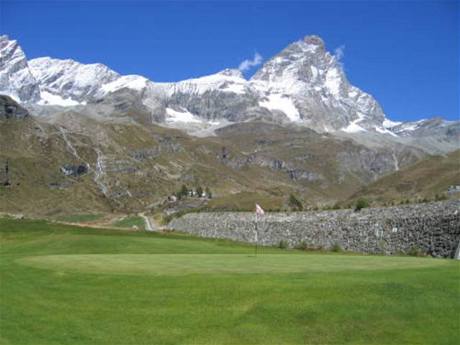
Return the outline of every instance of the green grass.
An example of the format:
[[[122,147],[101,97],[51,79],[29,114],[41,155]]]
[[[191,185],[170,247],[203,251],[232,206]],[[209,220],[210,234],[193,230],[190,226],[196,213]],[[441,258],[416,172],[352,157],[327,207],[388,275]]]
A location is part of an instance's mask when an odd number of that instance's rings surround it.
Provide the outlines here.
[[[142,217],[138,216],[128,216],[114,223],[113,225],[117,227],[127,228],[131,228],[136,227],[139,229],[145,229],[145,221]]]
[[[370,256],[309,253],[271,248],[261,248],[256,258],[253,247],[222,240],[204,240],[180,234],[160,234],[88,229],[37,221],[0,219],[0,344],[318,344],[457,344],[460,330],[460,262],[427,258]]]

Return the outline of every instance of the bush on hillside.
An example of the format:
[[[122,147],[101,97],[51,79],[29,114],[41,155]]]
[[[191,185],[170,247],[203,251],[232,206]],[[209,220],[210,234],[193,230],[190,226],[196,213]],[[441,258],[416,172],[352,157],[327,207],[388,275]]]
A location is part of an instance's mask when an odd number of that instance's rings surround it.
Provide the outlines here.
[[[301,202],[292,194],[290,194],[288,202],[288,205],[292,210],[301,211],[303,210],[303,206]]]
[[[369,206],[369,201],[367,199],[361,198],[357,200],[354,211],[357,212],[364,208],[370,207]]]

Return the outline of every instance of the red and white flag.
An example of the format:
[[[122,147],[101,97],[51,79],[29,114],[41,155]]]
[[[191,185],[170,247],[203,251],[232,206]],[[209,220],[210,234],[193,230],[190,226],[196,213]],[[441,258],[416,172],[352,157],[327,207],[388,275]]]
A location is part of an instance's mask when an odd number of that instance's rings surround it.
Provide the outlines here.
[[[264,215],[265,213],[261,206],[257,204],[256,205],[256,215]]]

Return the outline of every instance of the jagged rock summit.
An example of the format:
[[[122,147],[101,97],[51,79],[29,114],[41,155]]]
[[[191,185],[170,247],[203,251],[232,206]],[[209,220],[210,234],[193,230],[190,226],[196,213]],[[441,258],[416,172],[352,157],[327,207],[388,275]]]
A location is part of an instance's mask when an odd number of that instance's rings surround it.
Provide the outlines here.
[[[26,56],[16,40],[11,40],[5,35],[0,35],[0,92],[11,97],[17,101],[25,103],[30,102],[38,102],[40,99],[40,94],[39,85],[29,68]]]
[[[254,85],[265,92],[266,97],[273,103],[285,96],[285,104],[288,100],[296,107],[298,114],[297,120],[301,121],[316,130],[329,132],[339,130],[353,133],[368,130],[374,130],[385,132],[383,124],[385,116],[381,107],[373,97],[350,84],[337,57],[326,51],[324,43],[318,36],[307,36],[303,39],[293,43],[263,65],[261,69],[255,73],[251,80]]]

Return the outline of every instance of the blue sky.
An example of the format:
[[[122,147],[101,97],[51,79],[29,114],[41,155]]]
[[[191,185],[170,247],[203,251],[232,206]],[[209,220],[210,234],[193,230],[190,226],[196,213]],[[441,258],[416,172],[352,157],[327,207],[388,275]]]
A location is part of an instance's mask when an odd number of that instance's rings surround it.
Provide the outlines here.
[[[123,74],[141,74],[155,81],[174,81],[213,73],[228,67],[238,67],[243,60],[253,58],[256,51],[266,60],[294,41],[308,34],[318,34],[325,40],[327,48],[332,51],[339,47],[344,46],[343,62],[348,78],[353,84],[375,96],[392,120],[412,120],[439,115],[452,120],[459,118],[459,64],[459,2],[455,0],[447,1],[321,1],[279,1],[209,1],[205,2],[187,1],[45,1],[0,1],[0,31],[19,41],[29,58],[44,56],[74,59],[84,63],[100,62]],[[253,67],[244,73],[249,77],[258,67]]]

